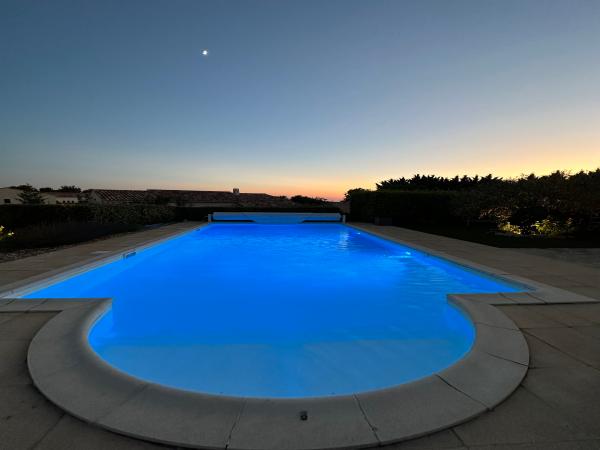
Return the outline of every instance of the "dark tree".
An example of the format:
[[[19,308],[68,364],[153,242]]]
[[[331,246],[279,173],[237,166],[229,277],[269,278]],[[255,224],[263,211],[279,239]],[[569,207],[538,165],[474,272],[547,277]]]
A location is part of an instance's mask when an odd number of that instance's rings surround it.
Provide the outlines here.
[[[11,188],[16,189],[17,189],[28,192],[35,191],[36,191],[36,188],[35,188],[31,185],[28,183],[26,184],[18,185],[14,186],[10,186]]]
[[[82,192],[81,191],[81,188],[75,185],[62,185],[58,190],[58,192],[78,193]]]
[[[42,194],[36,190],[23,190],[18,196],[22,203],[31,205],[38,204],[44,204],[45,200]]]
[[[310,197],[301,195],[291,196],[291,201],[295,203],[301,204],[312,205],[323,205],[327,203],[327,200],[323,198],[317,197]]]

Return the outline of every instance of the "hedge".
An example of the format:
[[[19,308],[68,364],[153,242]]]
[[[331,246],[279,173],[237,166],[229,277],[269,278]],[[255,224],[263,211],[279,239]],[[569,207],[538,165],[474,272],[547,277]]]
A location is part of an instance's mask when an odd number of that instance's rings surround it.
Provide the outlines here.
[[[72,222],[92,222],[98,224],[114,224],[145,225],[187,220],[198,221],[206,220],[208,214],[216,211],[253,212],[339,212],[338,207],[301,206],[288,208],[224,207],[179,207],[149,204],[112,205],[80,204],[78,205],[6,205],[0,206],[0,224],[11,230],[30,226]]]
[[[29,226],[71,222],[90,222],[102,224],[117,223],[135,225],[144,225],[158,223],[171,222],[175,220],[175,212],[173,207],[161,205],[105,205],[82,204],[78,205],[6,205],[0,206],[0,224],[11,230],[17,229]]]
[[[118,233],[135,231],[141,228],[141,225],[118,223],[74,222],[58,222],[56,223],[29,225],[19,229],[9,238],[0,241],[0,250],[8,251],[24,249],[48,247],[54,247],[82,242]]]
[[[363,191],[353,193],[350,199],[350,219],[355,221],[378,222],[384,224],[403,225],[444,224],[460,222],[455,210],[455,206],[458,193],[450,191],[411,191],[379,190],[377,191]]]

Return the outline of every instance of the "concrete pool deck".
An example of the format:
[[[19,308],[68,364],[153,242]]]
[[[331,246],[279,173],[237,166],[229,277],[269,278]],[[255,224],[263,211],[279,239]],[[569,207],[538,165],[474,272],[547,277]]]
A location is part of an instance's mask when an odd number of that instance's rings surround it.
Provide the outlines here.
[[[466,448],[490,445],[508,444],[508,448],[598,448],[600,444],[600,371],[600,304],[543,305],[522,305],[499,306],[521,328],[530,347],[531,369],[522,384],[508,400],[474,420],[427,437],[394,445],[388,448]],[[47,303],[39,305],[25,313],[10,312],[10,303],[0,310],[0,342],[3,356],[7,357],[0,371],[0,448],[162,448],[155,445],[133,440],[100,430],[75,419],[50,404],[32,386],[25,364],[27,347],[31,338],[40,327],[55,314]],[[535,256],[520,255],[516,265],[514,252],[473,244],[466,255],[469,260],[535,280],[532,274],[541,277],[547,285],[550,278],[557,281],[556,286],[570,291],[571,283],[586,289],[581,294],[600,299],[600,271],[558,262]],[[390,227],[373,227],[373,231],[389,233],[393,237],[449,254],[456,250],[458,257],[464,257],[464,242]],[[131,246],[121,241],[113,244],[123,250]],[[176,230],[162,230],[165,235]],[[140,235],[139,242],[145,242]]]

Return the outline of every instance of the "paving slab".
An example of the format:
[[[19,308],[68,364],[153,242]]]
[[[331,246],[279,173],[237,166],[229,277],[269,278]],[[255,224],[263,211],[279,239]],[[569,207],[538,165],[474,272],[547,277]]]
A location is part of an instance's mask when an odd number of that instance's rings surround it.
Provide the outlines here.
[[[530,350],[530,369],[535,368],[558,367],[586,367],[585,364],[563,352],[549,345],[545,342],[529,334],[525,333],[524,336]]]
[[[47,299],[46,301],[39,305],[34,306],[30,311],[37,312],[51,311],[58,312],[63,311],[69,309],[80,307],[85,305],[89,303],[89,299],[84,300],[74,299]]]
[[[0,340],[0,386],[9,386],[23,384],[31,384],[26,362],[26,356],[29,343],[28,339],[20,340]]]
[[[547,305],[547,306],[539,310],[540,314],[556,322],[569,327],[578,326],[585,326],[594,324],[582,315],[573,314],[570,305]]]
[[[534,296],[527,292],[515,292],[513,293],[501,293],[502,296],[512,301],[517,304],[545,304],[544,301]]]
[[[536,248],[519,248],[513,250],[527,254],[531,254],[548,258],[564,260],[568,262],[587,265],[591,267],[600,269],[600,248],[550,248],[546,249]]]
[[[580,295],[596,299],[598,301],[600,301],[600,288],[596,287],[572,287],[568,289]]]
[[[487,446],[475,446],[469,447],[469,450],[596,450],[600,448],[600,440],[582,440],[574,441],[553,442],[548,442],[533,444],[511,444]]]
[[[27,339],[45,323],[54,316],[54,313],[29,313],[25,314],[21,313],[2,323],[0,323],[0,340],[5,339]],[[6,313],[0,313],[1,316]]]
[[[558,328],[538,328],[528,329],[527,333],[532,335],[576,359],[596,368],[600,370],[600,341],[592,337],[583,334],[574,329],[565,327]]]
[[[452,429],[448,429],[433,434],[414,439],[393,444],[385,445],[379,448],[383,450],[422,450],[437,449],[468,450]]]
[[[69,415],[65,414],[59,421],[42,439],[35,447],[35,450],[148,450],[166,450],[174,448],[129,438],[92,426]]]
[[[555,289],[545,291],[539,290],[532,291],[531,295],[542,300],[546,303],[556,304],[573,303],[595,303],[599,300],[576,293],[571,289],[568,290],[555,288]]]
[[[483,304],[492,305],[514,305],[515,301],[503,296],[498,293],[494,293],[492,294],[459,294],[461,298]],[[449,295],[455,295],[454,293]]]
[[[493,410],[481,416],[477,419],[455,427],[454,429],[462,441],[469,447],[480,445],[514,444],[525,443],[542,443],[565,440],[571,440],[592,439],[593,437],[581,429],[565,415],[553,408],[524,388],[518,388],[512,396]]]
[[[464,421],[482,414],[487,408],[481,403],[476,401],[449,385],[436,375],[415,382],[416,388],[405,389],[401,386],[392,390],[383,390],[360,394],[356,395],[369,422],[375,429],[378,437],[384,443],[394,439],[398,436],[417,437],[431,430],[440,430],[456,424],[457,420]]]
[[[21,300],[13,301],[3,306],[0,306],[0,312],[26,312],[31,310],[36,307],[40,306],[45,303],[46,299],[34,299],[30,300]]]
[[[23,313],[0,313],[0,324],[7,322],[22,314]]]
[[[600,325],[600,303],[595,304],[586,304],[568,305],[566,308],[569,313],[577,316],[594,323]]]
[[[2,266],[0,264],[0,286],[6,285],[12,283],[43,274],[47,271],[46,269],[30,270],[10,270],[2,269]]]
[[[583,335],[594,338],[600,340],[600,326],[596,325],[592,326],[586,326],[572,327],[574,330]]]
[[[0,450],[11,450],[28,449],[32,447],[51,429],[52,429],[64,413],[27,385],[0,387]]]
[[[600,424],[598,419],[600,415],[600,371],[589,367],[558,367],[554,368],[541,368],[530,371],[523,384],[526,389],[560,412],[568,416],[590,435],[600,438]],[[569,383],[564,382],[569,379]]]
[[[485,324],[477,323],[476,325],[477,341],[474,347],[490,355],[512,361],[527,366],[529,362],[529,350],[525,339],[521,331],[512,329],[493,327]]]
[[[542,314],[542,308],[545,307],[541,305],[539,306],[536,305],[532,306],[501,306],[499,309],[511,319],[519,328],[524,329],[537,328],[560,327],[560,323]]]
[[[459,391],[489,408],[494,407],[508,397],[524,377],[527,371],[527,366],[493,356],[480,351],[471,351],[469,355],[460,361],[460,367],[456,364],[438,374],[444,381]]]
[[[546,275],[542,273],[535,276],[536,281],[547,284],[550,284],[557,287],[568,289],[571,287],[584,286],[588,285],[586,280],[569,278],[561,275],[551,274]]]

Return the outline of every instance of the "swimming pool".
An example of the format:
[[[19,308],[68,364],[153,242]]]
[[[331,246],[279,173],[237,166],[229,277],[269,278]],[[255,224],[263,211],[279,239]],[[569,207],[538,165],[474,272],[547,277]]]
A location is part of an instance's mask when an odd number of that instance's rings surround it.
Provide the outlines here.
[[[113,308],[94,325],[88,339],[94,351],[114,367],[142,379],[177,388],[230,396],[295,398],[350,394],[388,387],[425,377],[453,364],[468,352],[474,340],[474,326],[459,310],[446,302],[446,293],[491,293],[524,290],[519,286],[339,224],[264,225],[244,224],[214,224],[174,239],[28,294],[26,298],[113,297]]]

